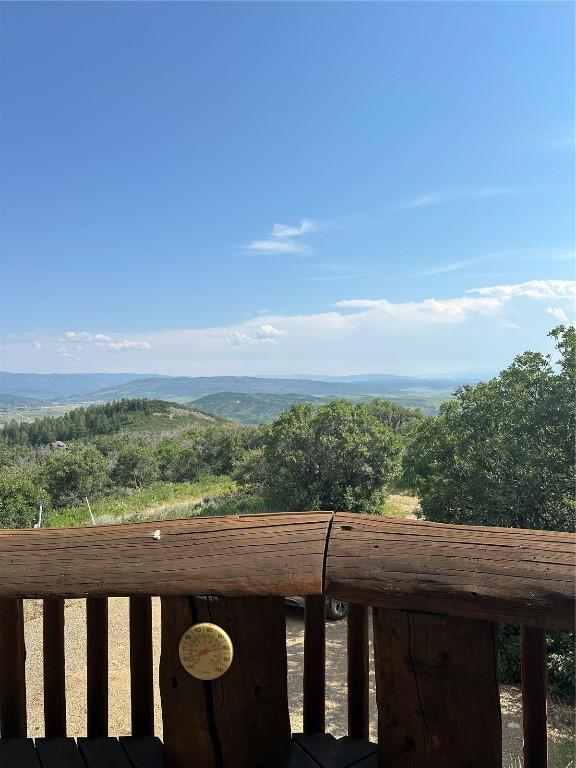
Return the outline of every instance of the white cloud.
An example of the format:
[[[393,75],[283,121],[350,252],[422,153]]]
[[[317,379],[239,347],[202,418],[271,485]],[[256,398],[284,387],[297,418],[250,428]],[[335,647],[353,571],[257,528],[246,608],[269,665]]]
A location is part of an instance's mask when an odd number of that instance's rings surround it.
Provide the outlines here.
[[[67,331],[58,339],[61,345],[58,349],[59,356],[64,357],[72,357],[77,360],[81,359],[71,353],[78,352],[88,349],[106,350],[116,352],[151,349],[151,344],[147,341],[142,340],[120,339],[115,339],[108,334],[96,333],[85,331]]]
[[[236,329],[231,329],[221,334],[228,344],[235,346],[241,346],[259,344],[275,344],[278,339],[287,335],[286,331],[277,328],[271,324],[267,323],[251,329],[247,324],[242,330]]]
[[[292,253],[305,253],[310,251],[310,246],[287,239],[280,239],[276,240],[258,240],[250,242],[246,245],[242,246],[243,250],[254,252],[277,253],[277,254]]]
[[[455,271],[466,268],[468,266],[496,258],[499,254],[485,254],[478,256],[460,260],[436,266],[423,271],[419,274],[426,275],[433,275],[449,273]]]
[[[304,218],[299,225],[293,226],[289,225],[285,225],[274,223],[271,235],[278,238],[294,237],[311,232],[317,231],[319,227],[318,223],[312,220]]]
[[[343,298],[334,308],[309,314],[254,314],[250,319],[225,326],[166,330],[147,332],[145,341],[140,335],[70,331],[63,335],[40,336],[42,349],[33,349],[31,341],[37,335],[3,340],[2,357],[4,366],[9,370],[50,371],[85,370],[150,372],[179,375],[239,375],[313,373],[324,374],[379,372],[436,375],[473,368],[496,370],[509,364],[515,355],[527,349],[552,352],[552,343],[547,337],[551,318],[564,319],[559,310],[570,316],[567,304],[570,282],[545,280],[506,286],[496,285],[472,289],[467,295],[397,302],[384,298]]]
[[[488,187],[486,188],[451,188],[429,192],[398,206],[399,209],[407,209],[433,206],[462,199],[469,199],[480,200],[494,197],[505,196],[513,194],[511,189],[500,187]]]
[[[99,349],[117,351],[138,350],[151,349],[151,344],[146,341],[141,341],[121,340],[119,341],[105,341],[107,342],[100,341],[96,342],[94,346]]]
[[[79,332],[69,331],[63,334],[62,341],[73,340],[87,342],[111,341],[111,337],[103,334],[96,334],[84,331]]]
[[[561,299],[572,299],[576,298],[576,281],[566,280],[534,280],[516,284],[508,284],[472,289],[466,291],[467,294],[474,293],[483,296],[496,297],[504,299],[508,299],[512,297],[527,297],[537,299],[543,298],[560,300]]]
[[[387,300],[356,299],[339,301],[336,306],[347,309],[361,309],[403,319],[408,321],[424,319],[431,322],[458,322],[464,320],[470,314],[496,315],[503,309],[503,302],[498,299],[471,299],[467,297],[443,300],[429,299],[418,302],[393,303]]]
[[[547,313],[563,324],[568,324],[569,320],[567,315],[565,311],[560,307],[547,306],[546,311]]]
[[[41,350],[42,348],[42,343],[38,340],[36,340],[32,342],[32,345],[35,350]]]
[[[252,241],[241,247],[245,251],[275,254],[298,253],[303,254],[312,252],[310,247],[307,244],[295,241],[294,238],[312,232],[316,231],[320,228],[318,223],[310,219],[303,218],[299,225],[287,225],[275,223],[268,239],[256,240]]]

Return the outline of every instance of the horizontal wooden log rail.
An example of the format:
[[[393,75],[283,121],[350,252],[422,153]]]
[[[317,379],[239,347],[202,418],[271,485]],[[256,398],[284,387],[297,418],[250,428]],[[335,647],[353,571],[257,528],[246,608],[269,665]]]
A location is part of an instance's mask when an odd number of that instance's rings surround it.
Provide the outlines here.
[[[57,529],[16,530],[0,529],[0,598],[22,596],[29,598],[158,595],[280,596],[318,594],[322,592],[322,578],[327,535],[331,514],[322,512],[202,518],[186,520]]]
[[[352,602],[404,610],[425,611],[453,616],[565,630],[574,629],[576,534],[547,531],[452,525],[411,520],[384,519],[373,516],[339,513],[334,517],[327,550],[325,593]]]
[[[279,596],[328,594],[354,603],[558,629],[572,629],[574,622],[574,567],[576,555],[576,535],[558,532],[439,524],[413,520],[390,520],[368,515],[320,512],[203,518],[112,526],[30,530],[0,530],[0,597],[59,598],[111,596],[162,595]]]

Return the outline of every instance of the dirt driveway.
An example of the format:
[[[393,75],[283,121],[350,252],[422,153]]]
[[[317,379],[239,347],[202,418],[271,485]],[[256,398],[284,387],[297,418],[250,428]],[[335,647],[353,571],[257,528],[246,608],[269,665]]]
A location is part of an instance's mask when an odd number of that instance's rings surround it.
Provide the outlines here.
[[[110,735],[130,734],[128,610],[128,599],[109,599],[110,656]],[[66,602],[66,669],[68,708],[68,732],[76,736],[86,735],[85,603],[79,599]],[[327,628],[327,730],[337,737],[346,735],[346,622],[329,622]],[[31,600],[27,605],[27,619],[25,627],[27,648],[27,678],[29,734],[34,737],[43,735],[42,674],[42,627],[41,606]],[[287,627],[288,683],[292,729],[295,733],[302,729],[303,614],[299,609],[286,607]],[[504,767],[520,766],[522,748],[521,702],[519,689],[507,686],[502,688]],[[572,768],[570,749],[572,713],[564,707],[552,705],[550,709],[550,731],[551,743],[550,768]],[[155,599],[153,617],[155,662],[158,667],[160,646],[160,602]],[[374,677],[371,671],[371,738],[376,739],[376,714]],[[158,690],[155,691],[156,729],[160,735],[162,726]]]

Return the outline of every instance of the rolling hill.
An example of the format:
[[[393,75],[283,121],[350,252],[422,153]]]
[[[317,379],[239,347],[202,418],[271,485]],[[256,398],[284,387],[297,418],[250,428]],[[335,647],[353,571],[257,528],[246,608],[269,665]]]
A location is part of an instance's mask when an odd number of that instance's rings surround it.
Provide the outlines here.
[[[209,395],[225,392],[229,393],[314,396],[314,397],[367,395],[372,396],[414,396],[449,395],[458,385],[458,381],[401,377],[387,377],[366,380],[360,379],[353,382],[336,380],[288,379],[274,378],[218,376],[216,377],[161,377],[141,378],[115,386],[96,390],[83,395],[83,400],[94,402],[139,397],[155,398],[179,401],[193,400]]]
[[[322,397],[310,395],[290,394],[273,394],[263,393],[251,394],[232,392],[221,392],[191,401],[190,405],[204,412],[246,424],[253,425],[275,420],[286,410],[298,403],[310,403],[315,406],[319,406],[339,397],[352,401],[363,400],[370,400],[371,396],[366,395],[326,396]],[[395,396],[391,395],[387,398],[400,405],[412,408],[417,408],[427,415],[436,414],[441,403],[449,399],[448,395],[413,396]]]
[[[152,374],[115,373],[111,374],[105,373],[46,374],[26,373],[14,373],[0,370],[0,395],[2,402],[6,402],[6,396],[14,396],[22,398],[32,398],[36,400],[52,401],[81,395],[108,387],[119,386],[127,382],[143,378],[151,378]]]
[[[325,404],[331,398],[292,394],[280,394],[276,395],[267,393],[251,394],[232,392],[221,392],[194,400],[189,404],[205,412],[213,414],[227,419],[239,421],[245,424],[257,425],[263,422],[274,420],[293,405],[304,402],[319,405]]]

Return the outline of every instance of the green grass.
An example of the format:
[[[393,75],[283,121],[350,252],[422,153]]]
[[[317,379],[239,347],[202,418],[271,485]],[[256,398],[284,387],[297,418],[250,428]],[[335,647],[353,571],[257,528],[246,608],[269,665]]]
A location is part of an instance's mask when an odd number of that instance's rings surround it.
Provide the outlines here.
[[[188,502],[192,505],[196,501],[205,497],[215,497],[232,492],[236,489],[234,481],[227,477],[215,477],[207,476],[194,482],[180,483],[157,482],[145,488],[127,492],[123,494],[106,497],[91,502],[92,511],[97,522],[125,521],[126,518],[153,512],[158,507],[178,506],[179,509]],[[52,511],[47,517],[45,524],[49,527],[60,527],[90,524],[91,520],[86,506],[75,506]]]
[[[381,513],[383,517],[389,517],[402,518],[414,516],[415,512],[419,506],[419,501],[418,497],[407,493],[391,493],[388,497],[382,509]]]

